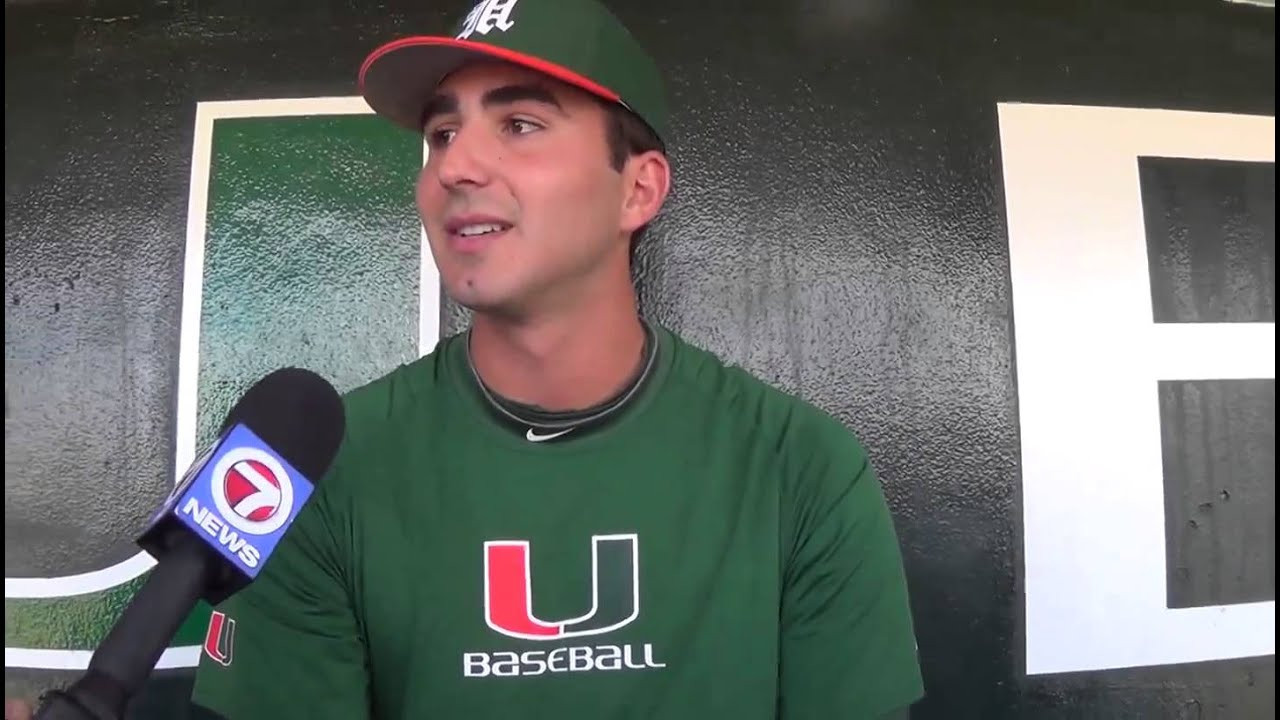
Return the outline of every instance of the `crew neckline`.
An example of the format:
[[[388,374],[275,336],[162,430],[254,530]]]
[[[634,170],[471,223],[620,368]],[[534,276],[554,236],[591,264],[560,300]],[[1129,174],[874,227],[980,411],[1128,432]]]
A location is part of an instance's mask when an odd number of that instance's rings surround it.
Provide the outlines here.
[[[566,433],[532,425],[516,425],[513,420],[502,416],[484,395],[468,359],[468,330],[453,336],[446,345],[443,359],[450,390],[461,402],[464,412],[461,418],[473,428],[482,442],[525,453],[552,454],[570,454],[593,451],[617,438],[644,418],[667,381],[674,359],[674,336],[661,325],[646,323],[651,327],[655,346],[650,369],[630,398],[621,406],[613,410],[599,426],[589,428],[579,437],[570,437],[577,429],[571,429]]]

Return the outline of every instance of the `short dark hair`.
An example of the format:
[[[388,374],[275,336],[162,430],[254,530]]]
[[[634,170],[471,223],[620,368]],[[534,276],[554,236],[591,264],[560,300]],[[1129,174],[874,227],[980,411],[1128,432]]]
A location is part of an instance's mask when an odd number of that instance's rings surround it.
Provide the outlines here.
[[[602,101],[606,115],[606,137],[611,167],[616,171],[621,171],[628,157],[655,150],[666,154],[665,145],[648,124],[626,108],[616,103]],[[642,236],[648,228],[647,224],[640,227],[632,234],[629,251],[632,262],[634,263],[636,248]]]

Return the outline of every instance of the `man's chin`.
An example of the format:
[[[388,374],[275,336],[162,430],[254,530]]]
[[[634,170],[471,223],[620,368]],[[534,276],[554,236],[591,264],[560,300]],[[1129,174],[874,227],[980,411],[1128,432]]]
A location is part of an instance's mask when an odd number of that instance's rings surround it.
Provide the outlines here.
[[[521,315],[522,304],[514,295],[495,292],[491,289],[480,288],[475,283],[463,282],[454,287],[446,287],[446,292],[455,303],[473,313],[505,318],[515,319]]]

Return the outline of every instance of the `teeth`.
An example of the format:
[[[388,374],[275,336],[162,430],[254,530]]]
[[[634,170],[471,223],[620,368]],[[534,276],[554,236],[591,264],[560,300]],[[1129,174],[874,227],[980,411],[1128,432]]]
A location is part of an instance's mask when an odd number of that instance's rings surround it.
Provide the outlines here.
[[[457,232],[463,236],[472,236],[501,231],[503,229],[501,225],[493,223],[477,224],[464,226]]]

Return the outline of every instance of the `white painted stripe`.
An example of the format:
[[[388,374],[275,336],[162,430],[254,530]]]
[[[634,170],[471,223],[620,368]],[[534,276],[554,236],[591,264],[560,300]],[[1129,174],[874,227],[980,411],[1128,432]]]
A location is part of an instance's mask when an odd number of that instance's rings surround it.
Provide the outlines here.
[[[372,110],[361,96],[334,96],[332,97],[288,98],[226,101],[207,101],[198,103],[197,115],[203,114],[211,119],[263,117],[273,117],[372,114]]]
[[[441,319],[441,294],[439,273],[434,261],[425,227],[419,222],[421,229],[420,237],[419,338],[419,355],[425,356],[434,350],[439,340]],[[423,166],[429,158],[429,146],[424,138],[423,145]]]
[[[1169,380],[1232,379],[1275,378],[1275,323],[1235,323],[1163,323],[1151,325],[1151,341],[1147,348],[1156,379]]]
[[[154,557],[144,552],[140,552],[125,560],[106,568],[79,574],[56,577],[5,578],[5,599],[69,597],[99,592],[118,586],[141,575],[155,565]]]
[[[182,305],[181,313],[176,416],[175,420],[176,444],[174,476],[178,482],[195,458],[200,326],[209,178],[210,174],[212,136],[214,115],[201,102],[197,107],[190,174]]]
[[[87,669],[93,651],[85,650],[51,650],[5,647],[5,666],[40,669],[81,670]],[[198,663],[201,647],[197,646],[170,647],[164,651],[155,666],[157,670],[195,667]]]

